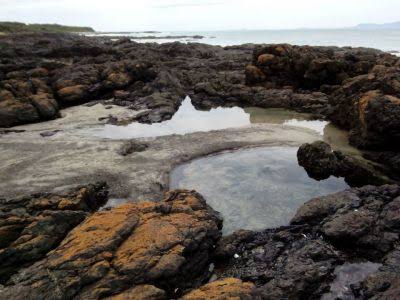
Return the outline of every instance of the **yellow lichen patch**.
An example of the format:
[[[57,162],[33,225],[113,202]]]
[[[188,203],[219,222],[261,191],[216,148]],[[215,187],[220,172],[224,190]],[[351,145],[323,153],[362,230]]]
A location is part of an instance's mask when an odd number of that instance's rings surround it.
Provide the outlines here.
[[[142,269],[150,269],[158,263],[162,256],[160,255],[168,255],[173,247],[183,241],[184,237],[178,227],[172,224],[171,224],[169,215],[168,217],[154,218],[146,220],[142,220],[141,223],[131,236],[122,244],[116,253],[113,262],[117,268],[123,271]],[[186,225],[190,228],[190,222],[186,223]],[[180,215],[175,218],[179,218],[186,215]]]
[[[388,95],[387,95],[384,97],[393,103],[393,104],[400,105],[400,99],[394,96]]]
[[[275,49],[275,50],[279,55],[283,55],[286,51],[285,47],[283,46],[277,46]]]
[[[251,83],[257,83],[262,82],[266,80],[266,76],[260,69],[253,65],[248,65],[245,70],[246,78],[247,81]]]
[[[131,79],[126,73],[112,73],[108,75],[107,80],[111,83],[115,84],[119,86],[123,86],[129,83]]]
[[[76,100],[83,96],[84,95],[86,90],[86,86],[82,85],[73,85],[75,86],[71,86],[65,87],[59,90],[58,93],[59,97],[60,97],[67,100]]]
[[[110,300],[160,300],[167,299],[166,295],[164,291],[155,287],[156,286],[148,285],[139,285],[124,292],[114,296],[105,299]]]
[[[207,210],[201,208],[202,201],[193,194],[188,194],[183,199],[177,198],[173,202],[155,203],[140,203],[140,222],[133,232],[118,249],[115,253],[113,264],[120,272],[125,273],[135,274],[140,270],[142,271],[147,270],[145,279],[152,280],[178,272],[181,265],[185,263],[185,259],[183,253],[189,242],[204,236],[208,230],[218,230],[216,222],[207,218]],[[164,209],[169,213],[156,212]]]
[[[59,202],[58,207],[58,209],[63,210],[73,209],[76,208],[76,203],[68,199],[63,199]]]
[[[367,129],[367,125],[365,121],[365,112],[368,105],[371,100],[379,96],[379,91],[372,91],[365,93],[358,102],[358,108],[359,120],[362,127],[364,133],[365,133]]]
[[[245,282],[235,278],[227,278],[222,280],[221,280],[210,283],[203,286],[198,289],[191,292],[183,297],[182,299],[187,300],[202,300],[211,299],[215,300],[230,299],[241,299],[244,297],[250,297],[252,292],[255,287],[253,283]]]
[[[108,252],[113,249],[108,249],[119,239],[124,240],[121,236],[124,232],[130,233],[138,221],[136,205],[131,204],[127,204],[118,207],[110,211],[97,212],[72,231],[58,248],[51,253],[56,255],[52,255],[51,265],[57,265],[73,259],[79,259],[80,256],[85,256],[87,259],[87,253],[93,253],[93,255],[101,254],[103,251]]]
[[[41,198],[34,202],[32,206],[33,207],[36,209],[44,209],[49,208],[53,205],[51,201],[49,199],[45,198]]]
[[[265,64],[270,61],[271,61],[276,57],[272,54],[263,54],[259,56],[257,60],[259,64]]]

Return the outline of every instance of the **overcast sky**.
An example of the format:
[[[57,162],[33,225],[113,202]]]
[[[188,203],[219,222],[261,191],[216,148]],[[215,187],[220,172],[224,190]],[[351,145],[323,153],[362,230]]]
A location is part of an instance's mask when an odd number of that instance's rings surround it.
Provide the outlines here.
[[[378,23],[400,21],[400,0],[250,0],[116,0],[0,0],[0,21],[20,21],[30,23],[56,23],[70,25],[84,25],[91,26],[100,31],[166,30],[218,30],[241,29],[286,29],[307,27],[312,28],[328,28],[352,26],[361,23],[371,22]]]

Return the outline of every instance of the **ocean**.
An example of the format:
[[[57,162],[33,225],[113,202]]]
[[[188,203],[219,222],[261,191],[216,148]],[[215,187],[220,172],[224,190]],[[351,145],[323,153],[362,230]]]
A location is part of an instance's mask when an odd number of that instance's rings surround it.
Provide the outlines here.
[[[363,47],[374,48],[400,55],[400,30],[367,30],[345,29],[333,29],[315,30],[307,29],[299,30],[243,30],[221,31],[176,31],[154,32],[128,32],[120,33],[116,32],[89,34],[87,35],[104,35],[112,37],[127,36],[138,42],[153,42],[162,43],[175,41],[186,42],[199,42],[208,44],[225,46],[252,43],[286,43],[298,45],[342,46]],[[201,40],[192,36],[204,36]]]

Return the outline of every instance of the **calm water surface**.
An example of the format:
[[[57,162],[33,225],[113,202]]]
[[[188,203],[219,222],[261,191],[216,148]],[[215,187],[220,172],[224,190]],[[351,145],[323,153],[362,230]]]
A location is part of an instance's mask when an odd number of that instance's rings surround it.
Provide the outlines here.
[[[135,40],[139,42],[149,42],[164,43],[176,41],[185,42],[197,42],[223,46],[234,45],[238,45],[248,43],[286,43],[300,45],[333,46],[369,47],[379,49],[386,51],[400,51],[400,30],[378,29],[362,30],[348,28],[350,29],[306,29],[284,30],[240,30],[218,31],[196,31],[192,32],[186,31],[168,31],[153,33],[143,33],[133,32],[124,34],[133,38],[139,36],[155,36],[159,37],[184,35],[188,36],[201,35],[205,37],[201,40],[186,38],[172,40],[170,39],[155,39]],[[120,33],[109,33],[108,36],[120,36]],[[88,35],[97,35],[90,32]]]
[[[332,193],[342,190],[348,187],[343,179],[332,177],[323,181],[316,181],[308,177],[303,168],[297,165],[297,147],[264,147],[224,153],[195,160],[187,164],[177,167],[170,175],[170,189],[181,188],[194,189],[202,194],[206,199],[208,204],[221,213],[224,219],[223,234],[229,234],[239,229],[259,230],[287,225],[299,207],[306,201],[314,197]]]
[[[98,137],[112,139],[128,139],[146,137],[167,136],[165,135],[179,134],[183,135],[189,133],[225,129],[233,127],[238,127],[250,125],[250,115],[246,113],[243,109],[238,107],[228,108],[224,108],[220,107],[209,111],[204,111],[196,110],[188,96],[182,103],[180,107],[171,119],[160,123],[144,124],[135,122],[126,126],[106,125],[102,127],[88,130],[90,134]]]
[[[202,111],[198,110],[193,106],[189,97],[187,97],[173,117],[169,120],[160,123],[144,124],[135,122],[125,126],[109,125],[82,130],[80,133],[108,139],[127,139],[149,137],[165,136],[175,134],[181,135],[196,132],[201,132],[231,128],[248,126],[252,124],[282,124],[311,129],[316,131],[320,134],[322,139],[332,145],[334,149],[343,151],[353,154],[358,154],[360,151],[348,145],[348,136],[347,132],[339,129],[326,121],[316,120],[312,120],[311,115],[282,109],[265,109],[252,107],[243,109],[239,107],[226,108],[222,107],[216,108],[209,111]]]

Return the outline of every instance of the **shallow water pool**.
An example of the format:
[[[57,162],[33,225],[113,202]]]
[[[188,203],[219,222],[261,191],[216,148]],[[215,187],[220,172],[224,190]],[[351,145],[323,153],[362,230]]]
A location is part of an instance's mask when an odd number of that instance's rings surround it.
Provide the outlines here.
[[[187,97],[182,103],[178,110],[171,119],[160,123],[146,124],[135,122],[125,126],[109,125],[108,124],[100,128],[96,128],[91,130],[92,135],[103,138],[114,139],[125,139],[162,136],[177,134],[181,135],[194,132],[202,132],[214,130],[220,130],[235,127],[240,127],[250,125],[250,115],[241,108],[237,107],[229,108],[218,107],[209,111],[204,111],[196,110],[192,104],[190,98]]]
[[[348,187],[343,178],[336,178],[332,177],[323,181],[317,181],[308,177],[307,173],[297,164],[297,147],[263,147],[223,153],[198,159],[180,166],[173,170],[170,176],[170,189],[178,188],[193,189],[201,193],[215,210],[219,211],[224,219],[223,234],[229,234],[239,229],[258,230],[288,225],[291,219],[302,204],[311,198],[328,194],[342,190]]]
[[[287,125],[311,129],[319,133],[322,139],[330,144],[336,150],[341,150],[351,154],[359,154],[359,151],[354,148],[349,146],[347,132],[343,131],[326,121],[320,120],[313,120],[311,114],[300,113],[284,109],[265,109],[253,107],[242,108],[238,107],[220,107],[206,111],[196,110],[188,96],[182,103],[179,109],[171,119],[160,123],[144,124],[135,122],[124,126],[120,126],[107,124],[99,127],[87,128],[80,131],[80,134],[95,136],[100,138],[113,139],[127,139],[151,137],[164,136],[175,134],[182,135],[195,132],[202,132],[248,126],[252,124],[278,124]]]

